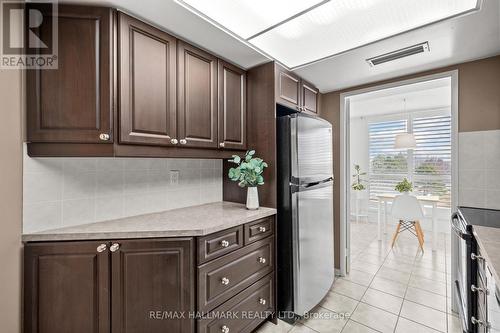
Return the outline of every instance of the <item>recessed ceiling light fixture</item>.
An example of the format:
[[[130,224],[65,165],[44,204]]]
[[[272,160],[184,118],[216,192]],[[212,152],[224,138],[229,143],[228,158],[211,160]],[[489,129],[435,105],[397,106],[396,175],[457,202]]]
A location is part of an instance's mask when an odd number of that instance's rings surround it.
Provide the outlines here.
[[[478,10],[482,0],[310,0],[175,0],[181,5],[265,54],[291,69],[303,66],[393,36],[437,22],[469,13]]]

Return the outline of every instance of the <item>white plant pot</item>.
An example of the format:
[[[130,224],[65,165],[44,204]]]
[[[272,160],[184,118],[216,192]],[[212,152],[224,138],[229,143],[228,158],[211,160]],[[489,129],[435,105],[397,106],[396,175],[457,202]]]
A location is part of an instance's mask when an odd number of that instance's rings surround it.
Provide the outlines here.
[[[254,187],[247,187],[247,195],[246,208],[250,210],[255,210],[259,208],[259,204],[258,191],[256,186]]]

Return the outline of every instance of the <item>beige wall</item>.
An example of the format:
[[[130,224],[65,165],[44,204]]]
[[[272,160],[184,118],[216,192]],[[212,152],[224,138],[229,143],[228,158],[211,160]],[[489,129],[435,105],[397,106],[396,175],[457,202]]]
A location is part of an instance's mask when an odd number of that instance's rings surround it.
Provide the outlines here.
[[[22,127],[21,70],[0,70],[0,105],[2,134],[0,141],[0,166],[0,210],[1,214],[0,227],[0,331],[14,333],[21,331],[21,285],[22,281],[21,268],[22,245],[21,240],[22,221],[21,223],[22,199]]]
[[[320,116],[330,121],[333,125],[335,132],[333,140],[334,154],[334,171],[335,179],[340,179],[340,94],[346,92],[427,75],[454,70],[458,70],[459,84],[459,132],[494,130],[500,129],[500,56],[489,58],[442,68],[387,80],[328,93],[321,95]],[[335,229],[335,240],[336,266],[339,266],[340,238],[340,182],[337,181],[335,187],[334,203]]]

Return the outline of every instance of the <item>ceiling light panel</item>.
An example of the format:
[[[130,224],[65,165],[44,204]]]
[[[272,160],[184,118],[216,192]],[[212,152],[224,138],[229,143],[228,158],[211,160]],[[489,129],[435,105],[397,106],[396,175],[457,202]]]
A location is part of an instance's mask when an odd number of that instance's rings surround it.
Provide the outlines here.
[[[246,39],[259,33],[312,7],[324,1],[325,0],[177,0],[178,3],[199,14],[216,24],[226,29],[240,37]]]
[[[477,9],[479,0],[331,0],[248,41],[252,44],[290,68],[297,67],[368,44],[407,31],[462,14]],[[266,1],[267,5],[276,1]]]

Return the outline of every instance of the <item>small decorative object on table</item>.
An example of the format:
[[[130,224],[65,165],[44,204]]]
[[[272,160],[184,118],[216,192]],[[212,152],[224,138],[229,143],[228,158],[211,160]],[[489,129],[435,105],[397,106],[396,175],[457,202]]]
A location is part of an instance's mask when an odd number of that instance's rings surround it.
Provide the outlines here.
[[[407,194],[413,190],[413,184],[405,177],[402,181],[396,184],[395,189],[397,191],[401,193]]]
[[[255,151],[251,150],[246,152],[244,158],[235,155],[228,161],[237,164],[237,167],[229,169],[228,175],[231,180],[238,182],[238,186],[243,187],[247,187],[247,198],[246,205],[247,209],[259,209],[259,203],[257,186],[265,184],[262,174],[264,170],[268,165],[260,158],[254,157]]]

